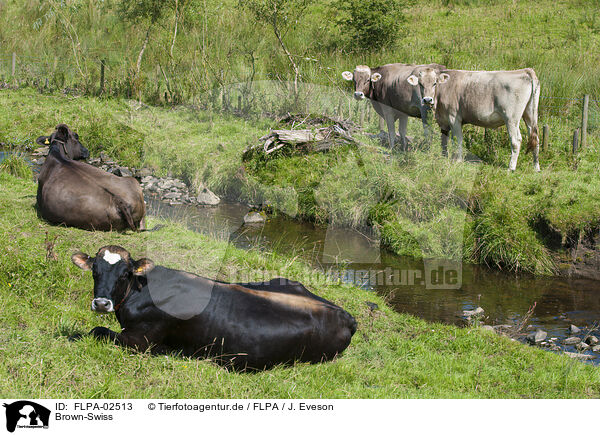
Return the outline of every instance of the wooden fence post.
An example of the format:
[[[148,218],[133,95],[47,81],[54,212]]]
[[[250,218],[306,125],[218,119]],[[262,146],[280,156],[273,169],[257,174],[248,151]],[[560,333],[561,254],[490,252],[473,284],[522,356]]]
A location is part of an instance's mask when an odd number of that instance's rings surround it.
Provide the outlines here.
[[[12,61],[11,74],[13,78],[14,78],[16,70],[16,54],[14,51],[12,54]]]
[[[101,61],[100,81],[100,94],[103,94],[104,92],[105,71],[105,61],[103,58]]]
[[[572,145],[573,155],[577,154],[578,150],[578,149],[579,129],[580,128],[576,129],[575,130],[573,134],[573,143]]]
[[[542,142],[542,149],[544,153],[546,153],[548,149],[549,129],[549,127],[546,123],[543,127]]]
[[[581,137],[581,146],[582,150],[586,145],[587,133],[588,115],[589,97],[587,93],[585,96],[584,94],[583,105],[582,114]]]
[[[237,108],[238,112],[241,112],[242,102],[242,96],[240,95],[238,95],[237,104]]]

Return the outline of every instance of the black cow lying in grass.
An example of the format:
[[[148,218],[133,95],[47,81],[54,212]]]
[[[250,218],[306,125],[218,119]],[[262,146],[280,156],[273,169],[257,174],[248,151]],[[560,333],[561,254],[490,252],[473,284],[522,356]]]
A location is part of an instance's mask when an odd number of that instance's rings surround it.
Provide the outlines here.
[[[94,279],[94,297],[91,307],[96,312],[114,312],[122,328],[120,334],[100,326],[92,329],[90,334],[97,338],[106,338],[143,352],[148,349],[155,353],[178,353],[194,357],[209,357],[222,364],[238,369],[265,369],[277,364],[302,361],[315,363],[333,358],[348,346],[356,329],[356,321],[348,312],[330,302],[311,293],[302,284],[279,278],[266,283],[232,284],[212,280],[182,271],[156,266],[148,259],[133,260],[126,250],[118,246],[105,246],[100,249],[94,259],[81,252],[72,255],[72,262],[83,270],[92,270]]]
[[[142,189],[137,181],[131,177],[118,177],[86,163],[76,160],[88,158],[89,152],[79,141],[79,136],[63,124],[59,124],[51,136],[40,136],[36,141],[40,145],[49,144],[49,153],[41,169],[38,180],[37,205],[40,215],[49,222],[91,230],[122,230],[126,229],[139,230],[144,229],[145,206]]]

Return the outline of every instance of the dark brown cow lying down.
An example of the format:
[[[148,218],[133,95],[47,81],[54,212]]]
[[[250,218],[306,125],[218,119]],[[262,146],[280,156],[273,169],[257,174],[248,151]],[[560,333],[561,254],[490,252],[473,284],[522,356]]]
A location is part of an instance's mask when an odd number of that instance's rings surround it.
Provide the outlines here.
[[[61,123],[50,136],[41,136],[35,141],[40,145],[49,145],[49,153],[41,169],[38,180],[37,205],[40,215],[49,222],[91,230],[123,230],[127,229],[138,230],[144,229],[145,204],[141,187],[133,177],[119,177],[77,160],[88,158],[89,152],[79,141],[79,136]]]
[[[347,348],[357,327],[355,319],[345,310],[307,290],[302,284],[281,278],[261,283],[232,284],[213,280],[182,271],[154,265],[150,259],[134,260],[126,249],[119,246],[103,246],[93,258],[81,252],[72,255],[72,262],[82,269],[93,272],[94,292],[91,308],[98,313],[114,312],[122,328],[118,333],[104,327],[95,327],[90,333],[93,337],[109,339],[121,345],[144,351],[149,349],[155,353],[180,353],[187,356],[213,358],[216,362],[242,370],[263,369],[297,360],[315,363],[332,359]]]

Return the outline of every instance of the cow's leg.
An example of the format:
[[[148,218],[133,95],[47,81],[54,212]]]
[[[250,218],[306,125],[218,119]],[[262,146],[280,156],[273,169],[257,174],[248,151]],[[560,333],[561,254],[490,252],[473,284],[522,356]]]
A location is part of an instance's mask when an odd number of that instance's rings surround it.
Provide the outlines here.
[[[539,157],[539,143],[538,143],[534,146],[533,151],[533,161],[534,169],[536,172],[540,172]]]
[[[115,332],[105,327],[95,327],[90,331],[89,335],[91,335],[95,338],[98,339],[105,339],[113,341],[115,341],[116,338],[118,334]]]
[[[90,331],[90,335],[97,339],[111,341],[122,346],[135,349],[140,352],[144,352],[149,349],[150,349],[152,353],[166,353],[170,351],[169,347],[154,343],[160,343],[161,340],[153,330],[149,328],[146,330],[125,330],[120,333],[117,333],[105,327],[95,327]]]
[[[453,141],[457,146],[457,158],[458,162],[463,161],[462,140],[463,142],[462,127],[461,123],[457,122],[452,127],[452,131]]]
[[[449,130],[442,130],[441,133],[441,140],[442,156],[447,157],[448,155],[447,144],[448,142]]]
[[[511,143],[511,157],[509,165],[509,171],[515,171],[520,151],[521,143],[522,139],[518,123],[511,122],[507,122],[506,124],[509,136]]]
[[[523,118],[527,127],[529,141],[528,144],[528,148],[532,150],[533,158],[533,165],[536,172],[540,172],[539,159],[539,140],[538,135],[537,126],[534,122],[534,120],[526,109]]]
[[[401,143],[401,150],[404,151],[408,151],[408,144],[406,136],[408,116],[402,113],[398,115],[399,126],[398,124],[398,132],[400,137]]]
[[[139,231],[145,231],[147,229],[146,222],[146,216],[145,216],[140,220],[139,225]]]
[[[390,150],[393,150],[395,143],[395,117],[391,109],[387,107],[384,113],[384,118],[386,122],[388,133],[388,138]]]
[[[370,100],[373,107],[378,116],[380,116],[384,121],[385,119],[385,111],[384,107],[380,103],[373,100]],[[382,133],[386,133],[382,130],[380,130],[379,134],[380,136]],[[378,124],[381,125],[381,124],[382,123]]]
[[[429,109],[428,111],[425,107],[421,107],[420,110],[421,114],[421,118],[424,132],[424,137],[425,141],[428,145],[431,144],[432,133],[431,128],[428,121]]]

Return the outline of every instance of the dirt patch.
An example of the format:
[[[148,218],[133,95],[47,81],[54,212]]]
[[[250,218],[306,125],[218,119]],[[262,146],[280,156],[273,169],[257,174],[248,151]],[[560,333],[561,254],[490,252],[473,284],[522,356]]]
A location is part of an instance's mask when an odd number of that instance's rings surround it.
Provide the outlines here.
[[[575,278],[584,278],[600,280],[600,230],[596,229],[581,236],[561,255],[558,255],[557,263],[559,263],[560,275]]]

